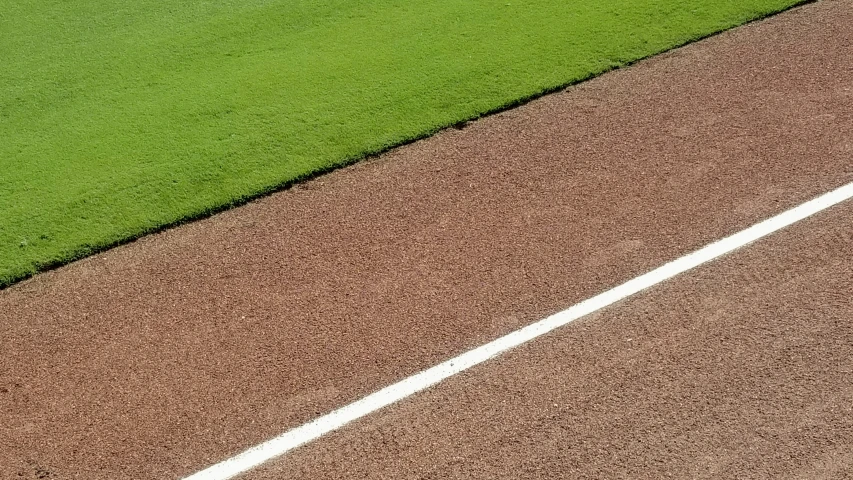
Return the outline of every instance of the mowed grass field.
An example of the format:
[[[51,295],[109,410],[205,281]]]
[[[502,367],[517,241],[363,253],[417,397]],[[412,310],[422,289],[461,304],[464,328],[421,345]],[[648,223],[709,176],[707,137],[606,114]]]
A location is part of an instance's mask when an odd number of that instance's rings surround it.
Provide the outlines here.
[[[234,205],[297,180],[534,96],[801,2],[790,0],[440,0],[327,0],[304,2],[277,0],[136,1],[100,0],[0,0],[0,287],[48,268],[152,231]]]

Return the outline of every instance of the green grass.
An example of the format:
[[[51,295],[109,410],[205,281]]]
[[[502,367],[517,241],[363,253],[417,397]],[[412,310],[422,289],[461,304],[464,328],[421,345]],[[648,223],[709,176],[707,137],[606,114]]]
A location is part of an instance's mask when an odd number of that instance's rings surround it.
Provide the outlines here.
[[[298,180],[506,106],[798,3],[794,0],[349,0],[294,1],[290,0],[136,0],[0,0],[0,287],[51,267],[152,231],[225,208]]]

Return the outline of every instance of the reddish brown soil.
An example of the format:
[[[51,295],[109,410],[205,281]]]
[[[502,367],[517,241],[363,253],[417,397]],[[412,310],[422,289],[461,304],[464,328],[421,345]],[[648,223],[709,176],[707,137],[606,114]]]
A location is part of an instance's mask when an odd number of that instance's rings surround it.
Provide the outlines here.
[[[681,478],[714,480],[758,478],[823,479],[853,479],[853,220],[853,203],[845,204],[720,260],[580,321],[346,428],[241,478],[248,479],[530,479],[648,479]]]
[[[571,304],[803,200],[853,180],[853,0],[827,0],[719,36],[455,130],[217,216],[130,244],[38,277],[0,292],[0,478],[178,478],[441,360]],[[586,429],[599,430],[617,409],[624,418],[671,418],[671,427],[651,434],[678,436],[679,414],[670,403],[646,404],[636,396],[614,397],[612,408],[584,411]],[[624,355],[625,342],[602,326],[589,340],[603,345],[595,355]],[[828,275],[814,280],[821,295],[847,295],[850,284]],[[584,375],[545,351],[542,375]],[[814,363],[815,385],[840,389],[846,379]],[[744,419],[754,413],[735,396],[723,405]],[[827,421],[825,438],[844,440],[843,423]],[[730,371],[731,391],[748,391],[754,385]],[[798,425],[810,413],[791,407],[782,420]],[[660,458],[659,443],[624,453]],[[789,338],[807,338],[811,331],[796,321]],[[524,391],[506,390],[507,401],[525,401]],[[744,275],[755,275],[761,264],[743,262]],[[698,470],[715,455],[709,457],[684,464]],[[853,343],[849,330],[839,332],[838,343]],[[726,396],[708,394],[708,409]],[[778,381],[795,381],[780,368]],[[625,460],[643,465],[645,456]]]

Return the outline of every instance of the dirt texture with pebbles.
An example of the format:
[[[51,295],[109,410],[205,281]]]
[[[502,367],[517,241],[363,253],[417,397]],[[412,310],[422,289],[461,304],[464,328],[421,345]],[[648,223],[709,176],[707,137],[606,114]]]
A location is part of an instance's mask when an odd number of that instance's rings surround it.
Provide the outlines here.
[[[0,478],[177,479],[438,362],[568,306],[853,179],[853,0],[823,0],[688,46],[389,153],[213,217],[152,236],[31,279],[0,292]],[[480,477],[658,478],[662,475],[728,477],[850,477],[850,391],[853,357],[851,208],[842,206],[808,224],[625,304],[618,305],[329,437],[261,470],[273,478],[372,477],[381,478]]]
[[[424,393],[360,421],[241,477],[245,480],[346,478],[359,479],[610,479],[742,479],[746,478],[853,479],[853,203],[848,202],[723,258],[599,312],[449,380]]]

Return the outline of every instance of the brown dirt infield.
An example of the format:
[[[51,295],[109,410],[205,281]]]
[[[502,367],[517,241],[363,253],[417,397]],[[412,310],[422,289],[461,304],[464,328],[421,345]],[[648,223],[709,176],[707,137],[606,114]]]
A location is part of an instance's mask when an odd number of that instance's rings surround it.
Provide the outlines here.
[[[345,478],[362,479],[614,479],[744,479],[748,478],[853,479],[853,274],[853,204],[848,203],[657,287],[535,341],[350,426],[241,477],[245,480]]]
[[[412,145],[214,217],[153,236],[36,277],[0,293],[0,478],[179,478],[373,390],[574,303],[813,196],[853,180],[853,0],[824,0],[707,40]],[[835,478],[850,474],[849,411],[829,407],[850,396],[851,348],[850,309],[839,302],[798,315],[778,317],[777,330],[762,331],[759,305],[787,311],[829,298],[849,299],[852,273],[849,246],[816,240],[809,231],[785,236],[772,262],[760,251],[732,257],[700,281],[677,282],[606,318],[604,313],[537,345],[471,373],[376,420],[419,425],[450,410],[436,425],[460,417],[449,439],[471,432],[472,457],[439,457],[436,472],[512,471],[498,448],[529,447],[550,441],[535,383],[508,370],[516,368],[549,382],[542,394],[561,396],[560,406],[573,402],[571,386],[592,382],[625,388],[604,405],[580,401],[569,409],[572,427],[596,433],[539,475],[652,477],[659,472],[709,472],[716,458],[745,458],[742,471],[720,469],[721,476],[818,476],[771,469],[788,463],[767,453],[794,442],[772,434],[784,425],[803,426],[803,455],[819,455]],[[707,326],[712,338],[733,338],[744,323],[754,327],[742,354],[773,367],[776,357],[758,348],[789,340],[828,357],[834,364],[803,361],[753,380],[734,371],[741,363],[725,360],[733,344],[704,344],[695,335],[667,336],[693,321]],[[615,365],[632,354],[620,329],[647,329],[645,356],[659,354],[669,385],[648,385],[658,377],[582,365]],[[329,472],[368,471],[384,459],[395,464],[394,476],[424,478],[416,448],[389,450],[385,456],[339,471],[329,459]],[[765,407],[777,414],[761,416],[750,402],[765,389],[790,384],[805,389]],[[699,441],[678,443],[690,430],[691,413],[722,410],[734,421],[692,424],[707,427]],[[683,296],[703,288],[718,288],[706,297],[728,307],[686,305],[691,318],[677,318],[662,311],[685,305]],[[716,365],[726,385],[702,394],[689,379],[704,366]],[[533,443],[491,426],[509,412],[527,429],[543,425]],[[512,405],[487,416],[473,404],[482,382],[495,385],[491,401]],[[706,410],[677,410],[677,401],[652,403],[646,399],[669,392],[691,394]],[[849,206],[817,223],[828,231],[850,232]],[[655,462],[682,444],[704,453],[662,466]],[[581,338],[593,346],[571,353],[584,358],[566,362],[566,338]],[[441,410],[404,410],[444,394]],[[687,372],[686,349],[699,346],[696,370]],[[299,471],[309,478],[316,472],[300,452]],[[767,433],[755,442],[728,440],[752,432]],[[768,288],[745,297],[759,275]],[[660,420],[654,425],[617,423],[643,418]],[[362,452],[375,452],[376,436],[369,436]],[[800,279],[794,290],[782,289],[790,277]],[[572,458],[590,459],[568,470]],[[463,470],[476,462],[485,470]]]

